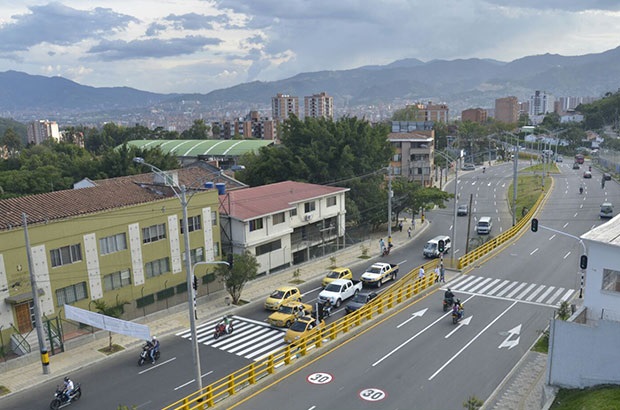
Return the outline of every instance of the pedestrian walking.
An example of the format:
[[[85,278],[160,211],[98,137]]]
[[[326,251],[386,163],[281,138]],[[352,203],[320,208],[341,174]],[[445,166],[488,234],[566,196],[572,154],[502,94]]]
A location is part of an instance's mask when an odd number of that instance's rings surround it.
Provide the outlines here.
[[[391,235],[389,236],[388,237],[388,249],[389,247],[390,251],[393,246],[392,239]]]
[[[408,237],[410,238],[412,237],[411,232],[412,234],[412,228],[411,226],[409,227],[407,233],[408,231]]]
[[[440,266],[440,281],[443,283],[445,283],[445,269],[443,263],[441,263]]]
[[[384,238],[380,238],[379,244],[380,246],[380,254],[383,254],[385,250],[385,243],[383,239]]]
[[[425,276],[424,266],[422,265],[419,270],[419,274],[418,279],[423,279]]]
[[[434,270],[435,278],[435,283],[438,283],[440,279],[440,269],[438,265]]]
[[[399,227],[399,231],[402,232],[403,230],[403,223],[404,222],[400,221],[398,227]]]

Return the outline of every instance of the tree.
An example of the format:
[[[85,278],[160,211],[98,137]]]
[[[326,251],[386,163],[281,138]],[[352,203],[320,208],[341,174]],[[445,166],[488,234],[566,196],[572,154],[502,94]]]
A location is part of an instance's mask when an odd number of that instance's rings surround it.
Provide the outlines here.
[[[419,121],[418,118],[419,109],[418,109],[417,105],[407,105],[405,108],[397,110],[393,113],[392,117],[392,121],[409,121],[414,122]]]
[[[22,142],[20,137],[12,128],[8,128],[5,132],[2,141],[2,145],[5,145],[9,155],[9,157],[14,157],[17,151],[19,151],[22,146]]]
[[[454,195],[441,190],[435,187],[425,188],[417,182],[408,181],[403,178],[395,178],[392,183],[392,188],[394,195],[392,202],[392,211],[394,212],[396,220],[398,220],[399,214],[406,209],[411,208],[414,216],[420,208],[427,209],[436,206],[441,208],[445,208],[445,202],[454,197]]]
[[[124,312],[124,305],[129,304],[129,302],[123,301],[119,302],[119,304],[112,306],[108,305],[103,299],[99,299],[94,301],[94,305],[97,312],[106,316],[107,316],[119,319]],[[111,353],[112,350],[112,333],[113,332],[109,331],[109,346],[108,348]]]
[[[463,403],[463,407],[467,409],[468,410],[477,410],[481,408],[484,404],[484,402],[476,397],[477,396],[471,396],[464,402]]]
[[[191,127],[181,133],[180,138],[185,140],[190,139],[208,139],[208,134],[210,127],[205,124],[204,120],[200,119],[196,119]]]
[[[254,255],[253,255],[248,251],[246,251],[242,254],[233,254],[233,266],[231,270],[228,265],[218,264],[215,269],[216,274],[224,283],[226,288],[232,299],[232,304],[237,304],[240,300],[242,291],[246,283],[256,277],[258,271],[259,265]]]

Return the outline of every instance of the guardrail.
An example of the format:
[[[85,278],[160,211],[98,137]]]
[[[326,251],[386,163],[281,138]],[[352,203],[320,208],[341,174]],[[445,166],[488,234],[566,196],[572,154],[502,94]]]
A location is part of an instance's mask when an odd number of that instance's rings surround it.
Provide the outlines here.
[[[437,283],[438,279],[434,271],[439,263],[439,258],[423,264],[426,274],[424,278],[418,278],[419,272],[419,266],[408,273],[398,280],[396,284],[383,292],[366,306],[322,328],[317,327],[313,333],[291,344],[272,353],[266,357],[257,361],[226,376],[166,407],[161,410],[192,410],[209,408],[215,406],[219,402],[236,394],[243,389],[255,384],[260,380],[274,373],[279,366],[291,364],[296,359],[307,355],[309,351],[323,347],[324,343],[334,340],[340,336],[347,334],[356,328],[417,295],[422,291]],[[493,251],[512,238],[524,227],[533,216],[544,197],[544,193],[539,196],[531,210],[510,229],[458,259],[458,268],[462,269],[488,253]]]
[[[419,267],[411,271],[398,280],[397,284],[389,288],[364,307],[322,328],[317,327],[314,332],[303,338],[270,354],[270,355],[234,372],[166,407],[162,410],[191,410],[209,408],[214,406],[221,401],[256,383],[263,378],[275,373],[276,369],[283,365],[288,365],[298,358],[306,356],[311,350],[321,348],[324,344],[350,332],[356,328],[413,297],[437,282],[437,276],[433,270],[438,264],[439,260],[433,260],[423,265],[426,270],[425,278],[418,278]]]
[[[499,247],[503,244],[511,239],[520,232],[523,227],[529,222],[537,210],[544,197],[544,192],[539,197],[528,213],[517,222],[513,227],[494,238],[488,241],[467,254],[458,259],[457,268],[462,269],[487,254]]]

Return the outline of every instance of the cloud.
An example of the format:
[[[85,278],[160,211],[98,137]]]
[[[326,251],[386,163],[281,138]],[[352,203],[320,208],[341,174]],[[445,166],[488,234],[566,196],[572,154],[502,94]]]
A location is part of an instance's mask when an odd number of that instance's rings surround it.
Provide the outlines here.
[[[163,19],[172,23],[173,23],[173,27],[178,30],[198,30],[207,29],[209,30],[214,28],[214,23],[226,26],[230,21],[228,17],[224,14],[213,16],[202,15],[194,13],[187,13],[189,14],[179,15],[172,14]]]
[[[131,22],[139,22],[137,18],[115,12],[106,8],[96,8],[88,11],[75,9],[56,2],[45,5],[29,7],[30,13],[13,15],[11,21],[1,26],[0,31],[0,51],[6,52],[19,51],[25,51],[33,46],[44,43],[65,46],[74,44],[90,38],[101,38],[103,35],[122,30]]]
[[[555,0],[520,0],[518,3],[513,0],[486,0],[489,3],[507,7],[514,7],[531,9],[552,10],[577,11],[596,10],[601,10],[616,11],[620,10],[620,2],[617,0]]]
[[[126,41],[120,40],[103,40],[97,45],[90,48],[87,53],[91,54],[104,61],[168,57],[192,54],[202,50],[205,46],[212,45],[217,45],[221,43],[221,39],[198,36],[187,36],[183,38],[165,39],[154,39]]]

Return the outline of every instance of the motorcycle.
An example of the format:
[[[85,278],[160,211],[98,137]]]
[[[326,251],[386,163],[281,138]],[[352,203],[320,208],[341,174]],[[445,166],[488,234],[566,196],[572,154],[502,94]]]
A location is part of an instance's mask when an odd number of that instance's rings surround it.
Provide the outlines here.
[[[579,193],[582,194],[583,194],[583,187],[580,187],[579,189]]]
[[[453,324],[457,324],[458,322],[464,318],[464,308],[459,309],[461,310],[453,310],[452,315],[452,320]]]
[[[230,334],[234,331],[232,322],[230,322],[227,327],[225,323],[220,323],[215,326],[213,337],[216,341],[220,336],[227,334]]]
[[[444,298],[443,301],[443,312],[447,312],[452,306],[454,303],[454,299],[452,298]]]
[[[57,410],[62,407],[64,407],[81,398],[81,387],[79,383],[76,383],[74,388],[68,399],[64,393],[64,388],[57,386],[56,392],[54,394],[54,398],[50,404],[50,410]]]
[[[153,345],[149,342],[143,346],[142,351],[140,354],[140,357],[138,361],[138,366],[142,366],[146,361],[151,361],[151,359],[150,352],[153,347]],[[160,357],[160,352],[158,349],[154,354],[153,356],[156,362]]]

